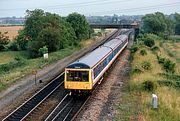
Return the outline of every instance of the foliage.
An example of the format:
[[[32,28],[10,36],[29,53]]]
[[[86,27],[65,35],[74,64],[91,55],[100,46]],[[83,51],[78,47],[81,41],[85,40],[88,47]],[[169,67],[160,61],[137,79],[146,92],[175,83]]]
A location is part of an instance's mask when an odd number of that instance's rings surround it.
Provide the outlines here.
[[[12,41],[14,42],[10,42],[8,48],[9,50],[16,51],[20,50],[18,45],[16,41]]]
[[[174,73],[175,71],[175,66],[176,64],[170,60],[165,58],[163,58],[159,56],[157,56],[158,61],[161,65],[162,63],[163,68],[167,71],[165,72],[169,72]]]
[[[150,49],[155,52],[156,52],[160,50],[158,46],[155,46]]]
[[[0,51],[4,50],[5,49],[5,45],[7,45],[10,41],[8,36],[6,34],[9,32],[3,32],[5,33],[0,32]]]
[[[146,91],[152,92],[156,90],[157,89],[157,85],[154,81],[146,80],[148,81],[144,81],[142,84],[143,89]]]
[[[175,13],[175,34],[180,35],[180,14],[179,13]]]
[[[139,74],[143,72],[138,66],[135,66],[135,68],[133,68],[132,73],[135,74]]]
[[[174,26],[172,21],[169,18],[165,17],[165,15],[163,13],[157,12],[154,14],[147,14],[142,18],[143,24],[143,29],[145,33],[152,33],[162,35],[162,33],[167,33],[168,35],[172,33],[173,31]]]
[[[78,41],[82,41],[80,40],[85,39],[89,38],[90,32],[91,30],[89,25],[87,21],[86,20],[85,16],[81,15],[77,13],[71,13],[73,14],[69,14],[66,19],[67,21],[68,22],[69,22],[74,30]]]
[[[143,56],[148,54],[147,53],[145,49],[141,49],[143,50],[140,50],[140,54]]]
[[[39,49],[39,54],[42,55],[46,53],[48,53],[48,48],[45,46],[43,46],[43,47]]]
[[[25,64],[25,63],[24,59],[20,58],[16,57],[18,58],[15,58],[15,61],[9,62],[10,63],[0,65],[0,72],[3,72],[1,73],[6,72],[7,72],[11,70],[12,69],[17,68],[15,67],[19,67]]]
[[[148,36],[144,42],[145,45],[149,47],[151,47],[155,45],[154,39],[153,39],[149,37]]]
[[[52,14],[39,9],[37,9],[33,11],[26,11],[27,13],[25,25],[22,35],[22,37],[20,37],[16,40],[21,40],[25,38],[27,47],[25,48],[27,48],[29,52],[31,57],[35,57],[39,56],[38,51],[38,50],[44,46],[47,46],[49,52],[57,51],[57,50],[65,48],[69,46],[74,46],[78,45],[76,41],[76,35],[73,29],[69,23],[63,18],[56,14]]]
[[[135,53],[138,49],[138,46],[137,45],[133,45],[130,50],[131,50],[131,53]]]
[[[19,32],[18,30],[18,35],[15,39],[14,43],[13,44],[17,46],[18,50],[26,50],[27,48],[28,42],[28,38],[25,34],[25,31],[24,30],[20,30]]]
[[[141,67],[146,70],[150,70],[152,68],[151,63],[147,61],[143,61],[141,64]]]

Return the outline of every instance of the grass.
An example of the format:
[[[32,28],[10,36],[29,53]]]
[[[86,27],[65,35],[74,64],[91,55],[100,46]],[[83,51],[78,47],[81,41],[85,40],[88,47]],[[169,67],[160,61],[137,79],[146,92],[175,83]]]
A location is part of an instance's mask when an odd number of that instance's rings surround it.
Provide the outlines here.
[[[3,51],[5,52],[0,52],[0,64],[3,64],[8,63],[14,61],[15,58],[18,57],[27,58],[27,55],[25,51]]]
[[[23,51],[19,51],[15,52],[11,51],[3,52],[4,61],[1,62],[3,63],[7,63],[15,60],[13,59],[18,56],[19,57],[24,58],[25,64],[22,66],[18,66],[20,67],[13,68],[6,72],[1,72],[0,75],[0,91],[5,89],[5,88],[9,86],[20,79],[21,78],[27,75],[32,73],[33,70],[36,70],[41,69],[47,65],[52,63],[65,57],[70,55],[74,52],[80,49],[81,48],[67,48],[56,52],[50,53],[49,56],[48,60],[45,61],[42,57],[34,59],[26,59],[28,58],[24,55],[27,54]]]
[[[170,78],[159,73],[166,73],[164,69],[162,67],[158,62],[156,55],[157,54],[161,56],[169,59],[176,63],[176,67],[175,72],[174,74],[166,74],[169,75],[173,75],[171,76],[176,77],[180,76],[180,63],[178,60],[180,57],[180,44],[179,42],[173,43],[175,42],[165,42],[161,43],[161,46],[159,46],[160,42],[156,40],[156,47],[157,45],[160,49],[161,50],[156,53],[155,53],[149,48],[146,47],[141,45],[138,45],[140,49],[134,54],[134,57],[131,63],[132,67],[132,71],[128,85],[126,86],[124,90],[125,90],[123,94],[119,104],[117,105],[118,109],[118,115],[116,116],[116,120],[128,121],[130,120],[135,121],[133,120],[142,121],[180,121],[180,87],[176,88],[172,86],[162,86],[158,85],[156,80],[168,80],[172,81],[177,80],[178,82],[178,79]],[[157,87],[158,88],[151,92],[144,91],[141,84],[147,80],[149,80],[157,84]],[[152,94],[155,93],[158,97],[158,109],[156,110],[152,109]],[[142,63],[146,61],[150,63],[151,63],[151,69],[147,70],[143,69],[142,67]],[[142,56],[139,51],[143,48],[147,51],[147,55]],[[134,73],[133,69],[137,69],[137,68],[143,72],[139,73]],[[174,55],[169,54],[173,51]],[[177,76],[172,76],[175,75]]]
[[[10,66],[10,62],[12,65],[12,62],[16,61],[16,58],[20,58],[23,59],[24,63],[20,66],[16,66],[13,68],[12,69],[9,65],[8,68],[10,68],[6,71],[2,71],[0,67],[0,91],[7,89],[8,87],[12,85],[16,82],[20,80],[20,78],[24,77],[32,73],[33,70],[37,70],[41,69],[46,66],[55,62],[68,56],[84,47],[88,47],[93,44],[94,44],[95,40],[96,39],[87,39],[89,40],[85,40],[80,43],[80,47],[71,47],[57,51],[58,52],[53,52],[49,54],[49,58],[46,61],[41,57],[34,59],[28,59],[28,56],[26,51],[5,51],[0,53],[0,66],[5,64],[9,64]]]

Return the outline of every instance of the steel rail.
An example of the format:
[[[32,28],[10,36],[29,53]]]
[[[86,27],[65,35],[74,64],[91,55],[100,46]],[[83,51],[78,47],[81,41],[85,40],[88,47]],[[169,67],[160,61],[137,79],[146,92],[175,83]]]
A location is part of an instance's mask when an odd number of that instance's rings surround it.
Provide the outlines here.
[[[30,102],[32,99],[32,103],[34,98],[34,102],[35,101],[37,101],[35,98],[37,96],[49,86],[52,84],[60,77],[64,74],[64,72],[62,73],[56,77],[49,83],[36,93],[30,98],[17,108],[2,120],[3,121],[8,121],[6,120],[11,121],[11,115],[13,117],[13,113],[16,117],[13,118],[18,118],[17,120],[21,120],[24,119],[24,116],[28,116],[26,115],[30,113],[29,112],[31,112],[31,110],[29,111],[28,112],[27,114],[23,115],[23,118],[21,115],[20,117],[16,114],[15,113],[19,110],[27,105],[29,105],[28,102]],[[63,82],[59,83],[62,85]],[[13,121],[17,119],[12,119]],[[35,107],[38,105],[33,106]],[[42,101],[41,99],[40,103]],[[35,108],[32,109],[33,111],[34,109]],[[46,95],[45,97],[47,97]],[[26,108],[28,108],[27,106]]]

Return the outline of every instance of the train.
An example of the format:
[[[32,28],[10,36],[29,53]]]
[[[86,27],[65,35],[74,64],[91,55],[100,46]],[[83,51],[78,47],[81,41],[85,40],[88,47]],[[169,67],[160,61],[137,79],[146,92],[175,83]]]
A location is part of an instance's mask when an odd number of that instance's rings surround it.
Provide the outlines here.
[[[110,40],[84,56],[76,61],[72,63],[67,66],[66,67],[64,73],[65,71],[64,82],[64,88],[69,91],[70,91],[71,94],[77,94],[91,93],[93,90],[96,84],[100,83],[103,79],[103,77],[105,73],[123,50],[125,49],[128,44],[129,40],[128,38],[130,38],[129,36],[131,32],[130,33],[129,31],[125,33],[117,36],[114,39]]]

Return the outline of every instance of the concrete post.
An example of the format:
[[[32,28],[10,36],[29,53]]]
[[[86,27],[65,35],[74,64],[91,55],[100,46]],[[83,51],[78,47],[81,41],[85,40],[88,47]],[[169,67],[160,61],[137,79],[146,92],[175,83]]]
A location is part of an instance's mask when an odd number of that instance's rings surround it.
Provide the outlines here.
[[[152,107],[153,109],[157,109],[158,107],[158,100],[157,95],[153,94],[152,94]]]

